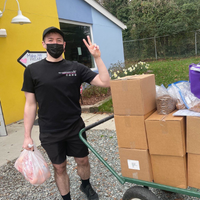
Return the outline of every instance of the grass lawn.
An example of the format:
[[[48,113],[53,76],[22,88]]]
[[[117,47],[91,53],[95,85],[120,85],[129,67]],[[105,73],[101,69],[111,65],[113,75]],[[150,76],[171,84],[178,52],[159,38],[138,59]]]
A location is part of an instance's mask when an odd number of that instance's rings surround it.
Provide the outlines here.
[[[164,84],[166,88],[170,83],[171,83],[182,80],[189,80],[189,66],[191,63],[195,63],[196,64],[200,62],[200,57],[194,57],[190,58],[184,59],[168,60],[158,61],[149,62],[150,65],[150,69],[155,76],[156,85],[159,85]]]
[[[200,57],[190,57],[192,58],[178,59],[170,60],[170,59],[159,61],[154,61],[148,62],[146,63],[150,64],[149,69],[151,74],[155,74],[155,77],[156,85],[160,85],[162,84],[166,87],[170,84],[178,81],[185,80],[189,80],[189,66],[191,63],[195,63],[196,64],[200,62]],[[112,99],[108,101],[110,102],[105,102],[99,109],[100,112],[113,112],[112,103]]]

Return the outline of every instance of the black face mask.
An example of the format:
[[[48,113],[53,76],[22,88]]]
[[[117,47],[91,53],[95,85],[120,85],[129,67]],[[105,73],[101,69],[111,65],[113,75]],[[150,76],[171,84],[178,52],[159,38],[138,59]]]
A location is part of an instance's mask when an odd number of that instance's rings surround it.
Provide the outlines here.
[[[62,54],[64,51],[64,49],[63,44],[58,44],[54,43],[56,44],[46,44],[47,46],[47,52],[54,58],[59,58]]]

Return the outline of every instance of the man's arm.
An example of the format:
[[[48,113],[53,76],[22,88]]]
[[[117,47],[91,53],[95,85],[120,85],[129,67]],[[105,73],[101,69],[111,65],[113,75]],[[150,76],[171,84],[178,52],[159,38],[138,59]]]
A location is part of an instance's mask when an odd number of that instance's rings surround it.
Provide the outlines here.
[[[110,87],[110,77],[107,69],[101,58],[101,53],[98,46],[96,44],[92,44],[89,36],[87,36],[88,42],[84,39],[83,40],[83,41],[90,52],[94,58],[98,68],[99,73],[91,82],[92,86],[93,85],[104,87]]]
[[[35,94],[33,93],[25,92],[26,101],[24,111],[24,137],[23,148],[29,150],[33,150],[33,147],[31,148],[28,147],[28,144],[33,144],[33,141],[31,137],[31,132],[36,115],[37,103],[36,104]]]

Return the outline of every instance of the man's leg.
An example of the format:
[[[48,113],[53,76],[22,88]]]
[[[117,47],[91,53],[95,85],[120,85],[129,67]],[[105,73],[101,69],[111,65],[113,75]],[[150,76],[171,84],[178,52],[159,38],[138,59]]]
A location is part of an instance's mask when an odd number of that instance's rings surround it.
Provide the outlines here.
[[[84,180],[89,179],[90,177],[90,166],[88,156],[81,158],[74,158],[76,163],[77,163],[77,172],[81,179]]]
[[[70,186],[69,177],[66,170],[66,163],[68,162],[64,161],[63,163],[59,164],[53,164],[54,170],[54,174],[56,183],[61,195],[64,196],[69,193],[70,190]]]
[[[82,192],[84,192],[89,200],[98,200],[99,198],[98,199],[98,194],[94,191],[89,181],[90,175],[90,166],[88,156],[81,158],[74,158],[76,163],[77,163],[77,172],[81,179],[82,180],[82,184],[80,188]]]

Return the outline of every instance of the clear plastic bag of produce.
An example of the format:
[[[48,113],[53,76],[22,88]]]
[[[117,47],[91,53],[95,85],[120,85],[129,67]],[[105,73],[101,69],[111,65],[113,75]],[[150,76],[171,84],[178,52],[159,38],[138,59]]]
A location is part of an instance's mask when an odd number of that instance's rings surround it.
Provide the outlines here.
[[[19,157],[16,161],[14,165],[14,166],[25,178],[27,180],[33,185],[37,186],[42,184],[43,183],[51,176],[50,171],[45,160],[40,152],[36,147],[34,144],[34,151],[29,151],[25,149],[22,151]]]
[[[179,92],[179,88],[173,83],[169,85],[167,89],[167,90],[171,97],[172,96],[175,100],[176,98],[176,109],[180,110],[182,109],[186,109],[186,107],[183,101]]]
[[[187,109],[197,112],[200,112],[200,99],[195,96],[191,91],[190,84],[190,82],[186,81],[180,81],[175,83],[174,83],[178,89],[181,97]]]
[[[160,86],[156,85],[156,100],[157,112],[160,114],[168,114],[172,112],[174,110],[175,110],[176,103],[176,99],[173,98],[168,92],[166,88],[162,85]]]

